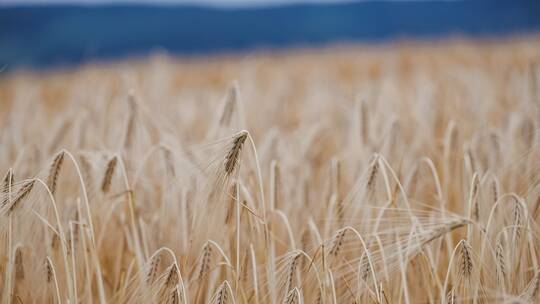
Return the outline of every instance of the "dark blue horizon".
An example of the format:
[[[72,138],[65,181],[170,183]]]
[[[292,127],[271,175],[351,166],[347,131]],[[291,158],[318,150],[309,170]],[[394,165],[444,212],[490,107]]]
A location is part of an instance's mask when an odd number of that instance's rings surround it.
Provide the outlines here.
[[[20,68],[44,68],[75,65],[91,61],[101,61],[148,54],[154,50],[161,49],[173,55],[192,56],[234,52],[265,48],[275,49],[318,46],[334,43],[377,43],[402,39],[419,40],[442,39],[455,36],[474,38],[504,38],[515,35],[536,34],[540,32],[540,1],[532,0],[504,1],[500,0],[481,0],[477,1],[405,1],[394,2],[376,1],[323,4],[294,4],[275,7],[222,8],[187,5],[161,5],[155,6],[143,4],[97,5],[67,5],[13,6],[0,8],[0,68],[5,65],[9,71]]]

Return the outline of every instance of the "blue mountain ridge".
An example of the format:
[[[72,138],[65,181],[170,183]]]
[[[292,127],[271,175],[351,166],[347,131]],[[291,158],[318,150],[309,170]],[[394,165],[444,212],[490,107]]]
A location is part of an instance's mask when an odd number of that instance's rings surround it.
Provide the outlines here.
[[[324,4],[294,4],[274,7],[224,8],[178,5],[160,5],[134,4],[77,6],[73,5],[5,6],[0,9],[0,67],[5,66],[9,69],[23,68],[43,68],[78,64],[94,60],[106,60],[147,54],[156,49],[161,49],[173,54],[189,56],[241,51],[263,48],[277,49],[302,46],[319,46],[331,43],[352,42],[379,43],[402,38],[420,40],[438,39],[456,35],[477,38],[496,38],[519,34],[539,33],[540,29],[540,0],[503,1],[499,0],[478,0],[474,1],[370,1]]]

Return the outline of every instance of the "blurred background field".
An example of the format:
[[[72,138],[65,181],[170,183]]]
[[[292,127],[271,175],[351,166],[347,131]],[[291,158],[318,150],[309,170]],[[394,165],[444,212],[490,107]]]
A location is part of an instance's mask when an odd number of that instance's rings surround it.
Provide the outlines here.
[[[404,89],[416,80],[417,75],[429,72],[429,77],[433,76],[432,80],[440,78],[436,85],[441,88],[462,77],[472,77],[480,71],[510,80],[531,73],[540,60],[540,38],[529,36],[490,40],[451,39],[435,43],[426,41],[393,42],[382,45],[370,45],[356,46],[352,45],[330,46],[319,48],[298,48],[291,50],[269,50],[238,54],[232,53],[193,57],[176,57],[172,54],[159,52],[147,57],[133,58],[129,57],[111,62],[85,62],[77,68],[55,68],[32,70],[25,69],[4,73],[0,86],[0,102],[10,104],[18,95],[33,96],[35,102],[43,101],[49,105],[66,102],[78,96],[76,90],[90,83],[95,88],[103,87],[112,88],[114,94],[124,95],[129,78],[132,84],[148,86],[158,85],[159,96],[144,96],[150,104],[164,102],[160,96],[169,96],[173,98],[182,94],[197,94],[208,103],[211,96],[215,101],[232,80],[237,80],[244,85],[255,86],[252,91],[257,93],[261,89],[272,90],[284,86],[295,91],[309,90],[315,82],[318,89],[328,87],[340,94],[339,99],[355,100],[357,94],[378,94],[371,86],[372,82],[382,82],[389,78],[395,79]],[[273,100],[264,100],[266,95],[245,96],[250,102],[264,104]],[[25,85],[41,93],[37,96],[27,89],[17,93]],[[295,102],[290,95],[287,100]],[[333,96],[331,102],[339,96]]]

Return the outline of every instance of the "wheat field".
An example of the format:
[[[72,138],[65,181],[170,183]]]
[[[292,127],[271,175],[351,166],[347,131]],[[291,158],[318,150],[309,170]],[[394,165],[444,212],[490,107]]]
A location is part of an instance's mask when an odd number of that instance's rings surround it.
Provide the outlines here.
[[[163,55],[114,63],[98,63],[70,69],[34,72],[22,71],[0,75],[0,169],[4,175],[0,189],[0,303],[405,303],[538,303],[540,296],[540,40],[534,37],[501,42],[449,41],[436,44],[400,43],[384,46],[346,47],[186,59],[176,59]]]

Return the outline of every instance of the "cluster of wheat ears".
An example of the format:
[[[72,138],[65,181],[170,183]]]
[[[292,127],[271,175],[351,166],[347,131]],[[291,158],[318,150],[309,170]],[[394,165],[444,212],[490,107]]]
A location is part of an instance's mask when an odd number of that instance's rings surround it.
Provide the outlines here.
[[[540,297],[540,114],[539,43],[532,41],[499,45],[449,44],[446,49],[418,46],[269,55],[179,62],[158,56],[148,62],[84,67],[79,70],[30,74],[21,72],[1,78],[0,167],[5,173],[0,186],[0,299],[2,303],[220,303],[538,303]]]

